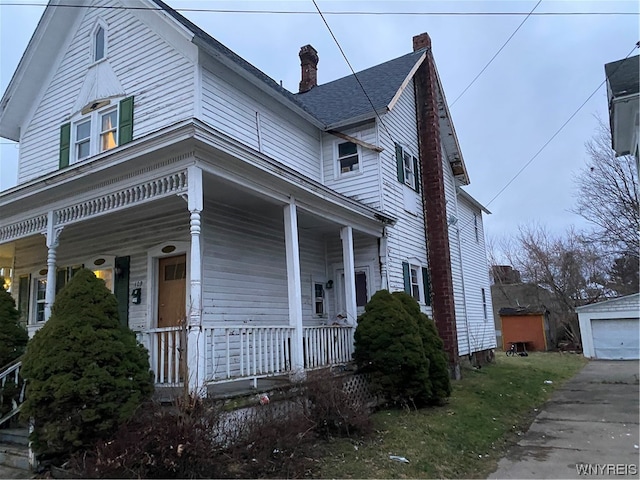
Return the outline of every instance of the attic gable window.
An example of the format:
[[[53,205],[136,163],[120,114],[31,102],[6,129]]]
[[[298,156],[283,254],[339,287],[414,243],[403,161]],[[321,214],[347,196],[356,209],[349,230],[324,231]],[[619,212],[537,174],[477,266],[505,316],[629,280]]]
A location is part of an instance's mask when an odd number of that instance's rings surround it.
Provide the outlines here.
[[[98,62],[106,57],[107,49],[107,27],[105,22],[100,19],[92,31],[92,56],[91,60],[94,62]]]
[[[352,142],[346,141],[348,142],[342,142],[337,144],[337,153],[338,171],[340,175],[343,174],[355,171],[359,171],[360,167],[359,154],[358,145]]]
[[[133,126],[133,97],[127,97],[114,105],[110,100],[99,101],[85,107],[79,115],[73,122],[65,124],[60,127],[60,146],[59,167],[63,168],[77,162],[127,143],[132,140]]]

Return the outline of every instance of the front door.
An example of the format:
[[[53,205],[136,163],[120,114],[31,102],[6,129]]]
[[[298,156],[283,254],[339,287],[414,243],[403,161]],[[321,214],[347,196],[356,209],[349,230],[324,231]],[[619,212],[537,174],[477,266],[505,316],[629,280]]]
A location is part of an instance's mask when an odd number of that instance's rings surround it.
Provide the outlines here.
[[[158,327],[168,327],[179,326],[184,323],[186,315],[185,307],[186,303],[186,254],[182,255],[160,258],[159,263],[158,294]]]
[[[370,288],[368,284],[369,268],[365,266],[360,267],[355,267],[355,278],[356,302],[358,316],[364,313],[364,308],[370,296]],[[345,290],[344,285],[344,269],[337,269],[336,273],[338,281],[337,292],[337,314],[346,314]]]
[[[186,254],[169,257],[159,258],[158,279],[158,328],[173,327],[183,327],[186,323]],[[160,383],[176,383],[184,380],[185,364],[186,358],[183,354],[186,343],[185,329],[181,328],[158,332],[158,363]]]

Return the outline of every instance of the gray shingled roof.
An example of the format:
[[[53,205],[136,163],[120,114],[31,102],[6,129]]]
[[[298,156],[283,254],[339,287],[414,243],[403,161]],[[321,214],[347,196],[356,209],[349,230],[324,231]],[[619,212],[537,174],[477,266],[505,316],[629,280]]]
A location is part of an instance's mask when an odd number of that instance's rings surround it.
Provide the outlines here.
[[[372,103],[377,111],[386,108],[389,104],[400,87],[425,50],[421,49],[357,73],[357,77],[367,93],[369,100],[354,76],[350,75],[325,84],[314,87],[308,92],[296,94],[297,99],[305,105],[310,112],[328,126],[344,123],[349,120],[358,118],[369,113],[373,115]]]
[[[366,97],[353,75],[348,76],[316,87],[303,94],[294,94],[282,87],[275,81],[212,37],[199,27],[176,11],[161,0],[153,0],[159,7],[193,33],[196,38],[219,55],[225,57],[283,97],[314,117],[326,127],[361,117],[369,113],[373,116],[372,102],[376,110],[384,109],[390,102],[414,66],[425,50],[421,49],[357,73],[358,78],[366,90],[371,102]]]
[[[606,64],[605,67],[605,72],[614,98],[620,96],[639,93],[640,89],[640,56],[636,56]]]
[[[191,32],[206,45],[222,56],[227,58],[272,89],[300,108],[308,111],[303,104],[296,99],[295,95],[281,86],[274,80],[268,76],[263,72],[248,62],[211,36],[195,24],[169,6],[161,0],[153,0],[159,7],[175,19]]]

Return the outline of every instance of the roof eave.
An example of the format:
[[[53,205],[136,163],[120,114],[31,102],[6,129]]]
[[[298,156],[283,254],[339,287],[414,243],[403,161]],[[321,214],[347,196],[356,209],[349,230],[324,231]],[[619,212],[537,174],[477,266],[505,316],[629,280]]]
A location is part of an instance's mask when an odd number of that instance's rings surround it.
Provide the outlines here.
[[[0,136],[18,142],[20,138],[20,128],[31,109],[28,105],[36,99],[38,93],[42,87],[42,73],[30,72],[37,67],[39,72],[53,68],[58,56],[56,54],[71,29],[63,27],[74,22],[81,8],[72,8],[68,9],[56,8],[63,0],[50,0],[44,11],[40,20],[0,101]],[[86,0],[79,0],[77,6],[82,6]],[[48,40],[43,43],[44,37]]]
[[[458,194],[465,199],[475,206],[477,208],[487,214],[491,214],[493,212],[491,212],[483,205],[473,197],[467,192],[460,187],[456,188]]]

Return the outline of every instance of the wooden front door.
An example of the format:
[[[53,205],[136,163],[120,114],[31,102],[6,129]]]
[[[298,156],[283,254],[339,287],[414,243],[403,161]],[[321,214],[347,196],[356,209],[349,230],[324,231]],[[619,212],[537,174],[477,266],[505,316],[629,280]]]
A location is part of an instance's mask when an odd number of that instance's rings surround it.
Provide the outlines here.
[[[158,327],[168,327],[179,326],[184,323],[186,316],[185,306],[186,304],[186,254],[176,256],[161,258],[159,260],[158,297]]]

